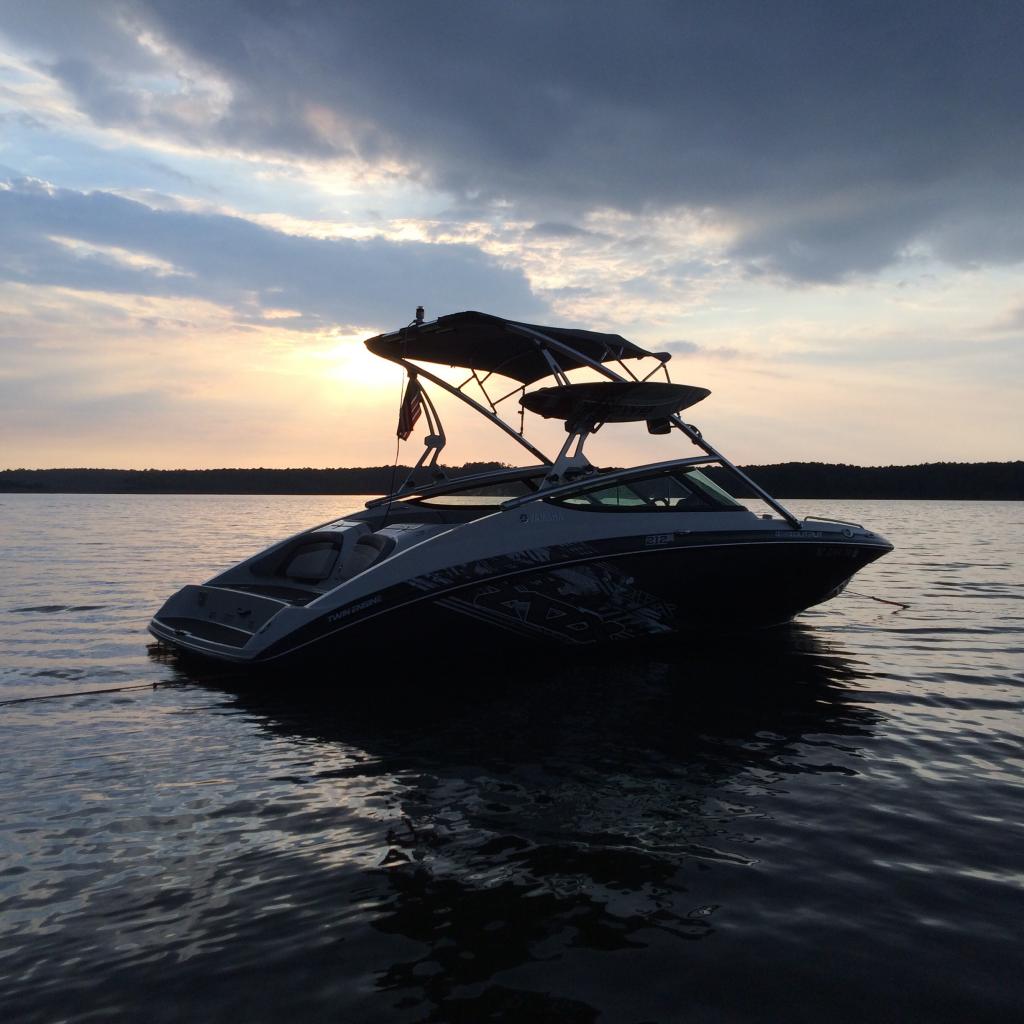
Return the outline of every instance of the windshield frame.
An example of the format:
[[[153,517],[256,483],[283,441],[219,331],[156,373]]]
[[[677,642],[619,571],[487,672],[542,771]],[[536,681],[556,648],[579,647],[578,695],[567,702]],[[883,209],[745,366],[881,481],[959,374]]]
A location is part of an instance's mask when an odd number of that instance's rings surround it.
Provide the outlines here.
[[[693,465],[663,464],[646,467],[648,472],[631,473],[626,478],[618,474],[603,475],[583,481],[566,493],[539,495],[546,503],[569,510],[609,513],[640,513],[750,511],[742,503],[717,483],[708,478]],[[644,493],[636,485],[667,479],[676,483],[683,492],[673,502],[668,494],[662,499]],[[601,500],[596,496],[611,492],[624,492],[625,500]]]

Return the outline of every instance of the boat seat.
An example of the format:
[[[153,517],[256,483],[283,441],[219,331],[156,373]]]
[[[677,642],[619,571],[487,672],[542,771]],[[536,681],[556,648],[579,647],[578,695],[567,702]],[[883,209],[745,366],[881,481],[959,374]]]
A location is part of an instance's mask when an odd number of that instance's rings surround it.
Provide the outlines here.
[[[677,499],[673,507],[678,510],[707,510],[714,507],[707,500],[694,493]]]
[[[300,545],[289,554],[288,559],[280,573],[284,577],[307,583],[316,583],[330,576],[337,561],[340,545],[335,539],[317,541],[308,541]]]
[[[351,577],[363,572],[390,553],[394,549],[396,542],[394,538],[386,537],[371,533],[360,537],[356,540],[348,557],[346,567],[346,576]]]

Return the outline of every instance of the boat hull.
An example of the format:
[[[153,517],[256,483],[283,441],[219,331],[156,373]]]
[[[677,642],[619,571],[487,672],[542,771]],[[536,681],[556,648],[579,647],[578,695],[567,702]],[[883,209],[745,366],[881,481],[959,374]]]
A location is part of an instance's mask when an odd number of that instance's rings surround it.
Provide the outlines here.
[[[330,656],[359,649],[391,656],[399,645],[405,652],[424,652],[443,639],[491,653],[534,646],[580,646],[693,632],[742,630],[784,623],[800,612],[837,595],[857,571],[892,549],[883,539],[868,543],[834,534],[814,536],[811,531],[783,533],[771,539],[740,534],[696,537],[668,534],[572,544],[476,561],[421,575],[311,616],[308,623],[254,651],[235,648],[214,651],[155,618],[149,629],[158,639],[180,650],[221,661],[254,665]]]

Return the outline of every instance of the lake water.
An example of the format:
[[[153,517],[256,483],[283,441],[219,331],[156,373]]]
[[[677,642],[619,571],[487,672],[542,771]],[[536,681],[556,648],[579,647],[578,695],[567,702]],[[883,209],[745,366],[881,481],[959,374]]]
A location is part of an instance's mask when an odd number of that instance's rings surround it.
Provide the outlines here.
[[[725,641],[709,638],[574,657],[540,657],[524,675],[495,664],[462,665],[451,647],[422,651],[420,668],[397,680],[384,649],[373,667],[338,661],[320,680],[292,676],[258,688],[228,677],[191,678],[149,646],[144,624],[166,597],[288,533],[357,507],[359,499],[328,497],[0,495],[0,701],[154,683],[145,688],[0,706],[0,1003],[5,1021],[195,1020],[388,1022],[993,1021],[1019,1019],[1024,1003],[1024,724],[1024,503],[791,501],[793,509],[858,520],[889,536],[897,550],[859,575],[841,598],[801,616],[794,627]]]

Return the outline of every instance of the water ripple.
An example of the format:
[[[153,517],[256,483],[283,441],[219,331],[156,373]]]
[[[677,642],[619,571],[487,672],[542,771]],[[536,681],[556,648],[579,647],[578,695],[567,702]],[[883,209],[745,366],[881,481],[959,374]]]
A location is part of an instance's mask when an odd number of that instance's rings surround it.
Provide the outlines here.
[[[1010,528],[1020,508],[1002,503],[842,503],[807,510],[867,522],[894,538],[898,550],[857,577],[857,591],[807,613],[795,627],[724,644],[713,638],[534,664],[525,675],[489,665],[461,675],[442,651],[426,652],[414,679],[394,679],[385,662],[370,693],[357,666],[342,664],[332,680],[286,677],[267,687],[225,672],[196,677],[144,641],[145,620],[166,594],[290,531],[344,511],[344,498],[17,496],[0,509],[12,552],[0,598],[0,699],[155,682],[156,688],[3,706],[4,785],[0,791],[0,995],[7,1018],[21,1022],[110,1019],[441,1021],[910,1020],[1003,1021],[1020,1009],[1019,923],[1024,912],[1021,613],[1024,535]],[[62,572],[37,572],[44,551]]]

